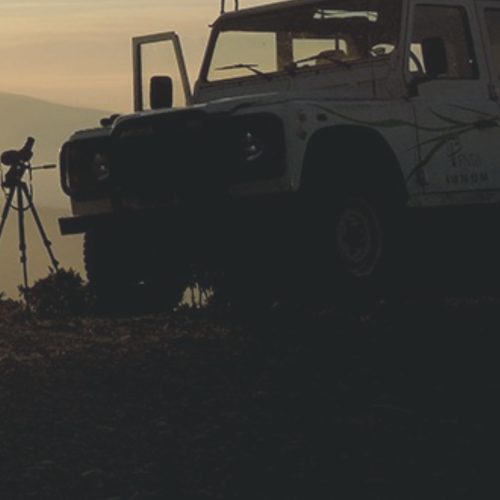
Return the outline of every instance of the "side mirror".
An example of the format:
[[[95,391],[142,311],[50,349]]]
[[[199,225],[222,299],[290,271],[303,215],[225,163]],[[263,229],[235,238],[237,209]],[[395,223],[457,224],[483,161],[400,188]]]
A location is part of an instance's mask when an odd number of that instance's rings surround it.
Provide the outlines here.
[[[426,72],[429,77],[434,78],[440,75],[447,73],[448,69],[448,61],[446,51],[446,49],[443,38],[438,36],[429,37],[422,40],[421,45],[422,55]]]
[[[150,106],[152,110],[158,109],[171,108],[173,104],[173,82],[171,77],[167,76],[153,76],[150,81]]]

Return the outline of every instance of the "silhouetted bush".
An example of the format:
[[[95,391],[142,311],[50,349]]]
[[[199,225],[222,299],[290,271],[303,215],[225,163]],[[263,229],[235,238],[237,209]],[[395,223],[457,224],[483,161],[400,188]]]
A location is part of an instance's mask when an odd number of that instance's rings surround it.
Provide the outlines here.
[[[31,310],[39,319],[53,319],[84,315],[90,312],[92,305],[92,298],[87,285],[78,273],[72,269],[68,270],[61,269],[57,271],[51,270],[50,274],[46,277],[38,280],[26,292],[22,290],[29,304]]]
[[[17,322],[21,320],[26,319],[26,309],[24,305],[21,301],[6,298],[3,292],[0,292],[0,322],[4,323]]]

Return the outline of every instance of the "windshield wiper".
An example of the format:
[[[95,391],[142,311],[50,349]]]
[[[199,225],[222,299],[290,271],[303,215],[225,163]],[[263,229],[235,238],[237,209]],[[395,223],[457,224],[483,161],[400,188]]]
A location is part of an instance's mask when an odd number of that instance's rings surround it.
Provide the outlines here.
[[[298,64],[311,61],[326,60],[334,63],[349,69],[353,68],[351,64],[341,59],[336,58],[328,54],[320,53],[312,56],[295,61],[288,65],[287,68],[288,71],[293,71],[298,68]]]
[[[257,75],[262,77],[267,80],[272,80],[272,78],[268,75],[261,71],[257,69],[258,65],[257,64],[253,64],[237,63],[239,64],[230,65],[216,68],[217,71],[222,71],[236,69],[247,69]]]

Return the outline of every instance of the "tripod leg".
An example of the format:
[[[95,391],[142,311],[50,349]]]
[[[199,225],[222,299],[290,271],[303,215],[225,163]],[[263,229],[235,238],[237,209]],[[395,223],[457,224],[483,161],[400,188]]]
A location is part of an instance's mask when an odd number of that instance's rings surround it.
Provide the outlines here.
[[[52,247],[52,243],[48,238],[45,232],[40,218],[34,204],[33,200],[25,183],[22,183],[21,186],[29,205],[28,206],[31,210],[38,229],[49,256],[52,264],[57,272],[59,268],[59,263],[55,257],[51,247]]]
[[[6,203],[4,207],[0,224],[0,238],[2,234],[7,220],[7,219],[11,206],[13,197],[15,189],[11,189],[8,196]]]
[[[29,291],[28,290],[28,281],[27,258],[27,252],[25,231],[24,218],[24,213],[23,194],[18,185],[15,189],[17,190],[18,198],[18,216],[19,238],[19,247],[21,255],[20,261],[22,265],[23,271],[24,282],[25,292]]]

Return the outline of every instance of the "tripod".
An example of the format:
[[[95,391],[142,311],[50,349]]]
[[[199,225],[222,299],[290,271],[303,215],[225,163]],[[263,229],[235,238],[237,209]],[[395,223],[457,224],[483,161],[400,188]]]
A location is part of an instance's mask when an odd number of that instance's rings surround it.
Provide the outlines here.
[[[51,248],[52,244],[48,238],[41,222],[41,220],[35,207],[32,195],[28,186],[22,179],[27,169],[30,172],[35,169],[55,168],[51,165],[37,168],[32,168],[30,162],[32,155],[32,148],[35,140],[29,137],[23,149],[17,151],[13,150],[4,152],[1,157],[1,161],[3,164],[11,167],[2,181],[2,188],[7,194],[7,200],[3,210],[0,222],[0,240],[11,209],[18,212],[19,249],[21,254],[20,261],[22,265],[24,284],[24,290],[25,298],[27,298],[28,284],[27,247],[26,240],[25,221],[24,217],[27,210],[31,211],[37,227],[52,264],[57,272],[59,264],[54,255]],[[13,205],[14,199],[18,205]]]

